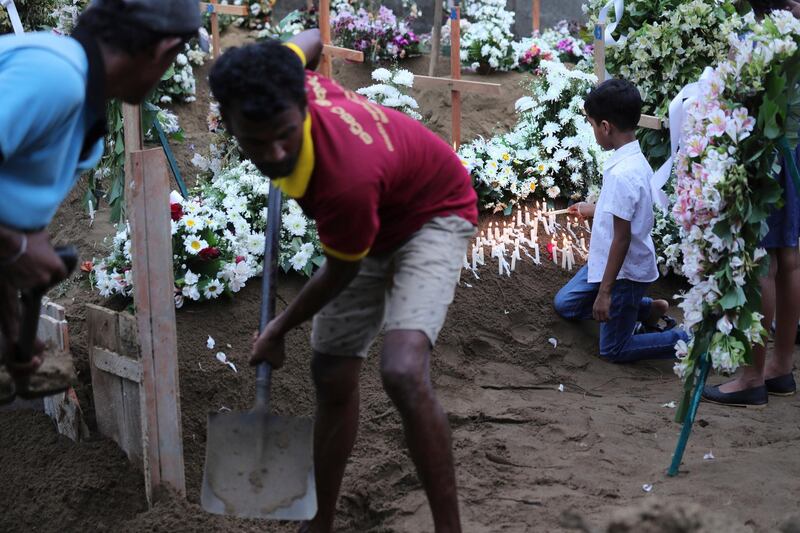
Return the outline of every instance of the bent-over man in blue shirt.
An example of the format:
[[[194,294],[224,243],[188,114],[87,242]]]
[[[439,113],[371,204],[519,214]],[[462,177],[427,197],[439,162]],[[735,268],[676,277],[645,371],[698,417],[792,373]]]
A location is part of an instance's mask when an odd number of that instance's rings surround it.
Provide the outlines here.
[[[26,367],[12,367],[9,356],[18,336],[18,290],[50,285],[66,277],[65,268],[51,245],[45,229],[81,173],[94,167],[101,158],[106,124],[105,109],[107,101],[116,98],[131,104],[141,103],[162,77],[186,42],[195,35],[202,24],[197,0],[95,0],[82,15],[72,36],[63,37],[47,33],[0,36],[0,323],[5,344],[2,348],[4,362],[11,374],[32,372],[42,363],[38,356]]]

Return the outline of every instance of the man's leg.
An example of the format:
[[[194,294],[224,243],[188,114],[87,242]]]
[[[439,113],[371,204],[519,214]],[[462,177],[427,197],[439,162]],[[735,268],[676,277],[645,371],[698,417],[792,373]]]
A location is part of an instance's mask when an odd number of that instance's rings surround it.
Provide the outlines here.
[[[333,528],[337,500],[347,460],[352,450],[358,427],[359,395],[358,379],[361,365],[373,340],[382,328],[385,306],[386,266],[382,260],[365,258],[358,275],[348,287],[314,317],[311,342],[313,351],[312,372],[317,398],[314,437],[315,472],[318,502],[318,513],[313,521],[302,526],[300,532],[329,533]]]
[[[427,335],[420,331],[394,330],[386,333],[381,362],[381,371],[384,387],[401,414],[408,446],[429,501],[437,533],[461,532],[450,432],[447,418],[434,393],[430,377],[430,363],[431,347]]]
[[[316,516],[304,531],[324,533],[332,532],[337,500],[346,465],[354,444],[357,432],[359,411],[359,375],[362,359],[354,357],[343,357],[324,355],[315,352],[312,361],[312,373],[317,399],[314,429],[314,458],[318,511]]]
[[[601,325],[600,346],[601,357],[615,363],[624,363],[652,359],[670,359],[675,357],[674,345],[680,340],[685,340],[689,338],[682,329],[677,328],[661,333],[653,333],[634,335],[634,329],[640,314],[644,294],[649,284],[633,282],[628,280],[617,280],[612,290],[611,316],[609,321]]]
[[[753,351],[753,364],[742,369],[741,373],[738,377],[719,386],[719,391],[723,393],[731,393],[763,386],[767,351],[766,345],[752,345]],[[776,298],[776,279],[778,267],[777,255],[774,249],[769,251],[770,265],[768,275],[760,280],[762,297],[762,315],[763,313],[762,325],[768,332],[775,316]],[[797,294],[788,296],[795,298]]]
[[[575,275],[556,295],[554,301],[554,307],[557,313],[563,318],[569,320],[587,320],[592,319],[592,311],[593,305],[598,293],[599,283],[588,283],[588,266],[584,265]]]
[[[381,373],[385,389],[401,414],[410,452],[429,500],[436,533],[461,532],[450,433],[447,418],[436,398],[431,384],[430,371],[431,350],[445,321],[460,275],[463,257],[474,231],[472,224],[457,217],[434,218],[395,253],[393,282],[387,298],[386,331],[381,361]]]

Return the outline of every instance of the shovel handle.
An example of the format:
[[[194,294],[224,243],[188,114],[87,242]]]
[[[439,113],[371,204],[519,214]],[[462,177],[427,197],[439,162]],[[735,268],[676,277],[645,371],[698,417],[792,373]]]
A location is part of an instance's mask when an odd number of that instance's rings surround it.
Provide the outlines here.
[[[43,286],[26,290],[21,292],[22,314],[22,320],[16,353],[16,363],[25,364],[30,362],[32,358],[34,345],[38,331],[39,316],[41,312],[41,300],[51,287]],[[78,260],[78,254],[75,246],[55,247],[55,252],[60,257],[69,275],[76,268]]]
[[[262,300],[259,332],[263,331],[275,315],[275,308],[280,240],[282,195],[280,190],[271,183],[270,187],[268,204],[267,225],[265,239],[264,263],[262,283]],[[256,409],[262,409],[267,410],[269,401],[272,366],[265,362],[257,365],[256,378]]]

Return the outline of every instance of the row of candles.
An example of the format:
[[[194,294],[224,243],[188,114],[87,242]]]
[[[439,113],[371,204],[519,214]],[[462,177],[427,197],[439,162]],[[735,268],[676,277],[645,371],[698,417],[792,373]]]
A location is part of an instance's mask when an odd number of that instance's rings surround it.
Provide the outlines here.
[[[489,259],[498,259],[498,275],[510,275],[521,261],[523,253],[537,265],[541,264],[541,252],[538,239],[539,224],[550,238],[549,249],[554,263],[569,271],[575,267],[575,253],[584,261],[588,255],[585,236],[577,234],[581,231],[591,233],[591,228],[587,220],[582,226],[577,217],[568,216],[563,226],[556,222],[557,215],[567,214],[568,210],[553,211],[547,210],[547,206],[541,203],[535,203],[532,209],[528,207],[518,208],[511,218],[511,222],[491,222],[487,230],[483,231],[477,236],[471,252],[471,258],[464,257],[464,267],[476,273],[477,266],[486,264],[485,246],[490,248]]]

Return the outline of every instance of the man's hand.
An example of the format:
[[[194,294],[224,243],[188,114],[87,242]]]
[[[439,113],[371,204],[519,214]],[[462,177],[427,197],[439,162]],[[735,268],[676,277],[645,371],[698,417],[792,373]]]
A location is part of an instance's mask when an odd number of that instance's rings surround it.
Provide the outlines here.
[[[51,244],[49,236],[45,231],[27,234],[27,250],[22,256],[10,265],[0,267],[0,273],[10,285],[18,289],[28,289],[36,287],[48,287],[66,278],[68,274],[67,269]],[[2,257],[0,259],[12,257],[19,251],[22,244],[22,234],[3,228],[2,235],[4,244]]]
[[[251,366],[256,366],[263,362],[268,362],[275,369],[279,369],[284,365],[285,359],[285,338],[283,333],[277,325],[276,320],[272,320],[260,335],[256,333],[251,357],[249,362]]]
[[[579,202],[568,207],[569,214],[574,216],[578,216],[582,218],[590,218],[594,216],[595,209],[594,205],[587,202]]]
[[[593,307],[593,318],[597,321],[603,323],[608,322],[610,318],[611,298],[611,294],[609,289],[600,288]]]

